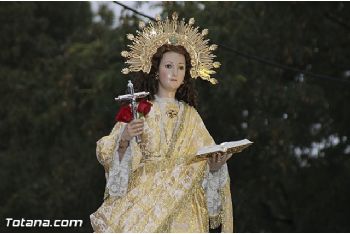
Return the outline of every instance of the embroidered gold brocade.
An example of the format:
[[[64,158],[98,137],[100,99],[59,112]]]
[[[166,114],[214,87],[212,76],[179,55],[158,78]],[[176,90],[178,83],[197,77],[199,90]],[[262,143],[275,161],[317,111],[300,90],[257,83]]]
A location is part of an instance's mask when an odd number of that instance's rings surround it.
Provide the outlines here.
[[[142,141],[139,145],[133,140],[131,144],[133,155],[131,166],[132,172],[127,194],[121,198],[116,198],[107,196],[101,207],[91,216],[91,223],[95,232],[209,232],[209,220],[205,195],[201,185],[206,169],[206,161],[191,162],[199,147],[211,145],[215,143],[208,132],[196,110],[186,104],[182,103],[183,111],[179,111],[177,118],[168,118],[162,123],[161,111],[159,106],[155,101],[152,109],[145,119],[144,133],[142,135]],[[103,137],[97,144],[97,154],[99,162],[104,165],[107,175],[112,159],[116,144],[115,142],[121,133],[123,123],[117,123],[109,136]],[[222,216],[223,232],[233,232],[231,198],[229,180],[223,189],[222,203],[225,211]],[[172,130],[170,142],[162,139],[162,128]]]

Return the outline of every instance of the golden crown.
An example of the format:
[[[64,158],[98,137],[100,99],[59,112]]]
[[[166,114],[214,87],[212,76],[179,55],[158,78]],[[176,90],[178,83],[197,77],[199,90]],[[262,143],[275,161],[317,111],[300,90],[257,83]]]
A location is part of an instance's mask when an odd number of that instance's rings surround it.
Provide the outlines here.
[[[194,21],[193,17],[189,20],[187,25],[184,20],[178,21],[178,16],[175,11],[172,16],[172,20],[167,19],[161,21],[160,16],[156,16],[156,23],[150,22],[147,27],[142,20],[139,24],[140,31],[137,30],[137,35],[128,34],[127,38],[133,42],[129,45],[130,51],[122,51],[121,54],[124,58],[127,58],[126,64],[128,64],[128,68],[121,69],[123,74],[127,74],[130,72],[135,72],[142,71],[146,73],[149,73],[151,69],[151,61],[158,48],[165,44],[180,45],[184,47],[190,55],[192,67],[190,71],[191,77],[195,79],[199,77],[214,84],[218,82],[216,79],[211,77],[211,75],[216,73],[212,68],[219,68],[221,64],[212,60],[216,57],[212,52],[218,47],[214,44],[208,46],[209,39],[204,38],[208,33],[208,29],[204,29],[200,34],[197,27],[193,28]]]

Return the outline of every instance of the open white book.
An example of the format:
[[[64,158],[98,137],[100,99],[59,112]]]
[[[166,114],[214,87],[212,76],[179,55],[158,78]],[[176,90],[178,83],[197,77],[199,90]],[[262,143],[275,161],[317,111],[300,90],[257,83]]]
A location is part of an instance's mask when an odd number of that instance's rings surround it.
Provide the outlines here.
[[[197,158],[208,158],[212,156],[214,154],[212,153],[220,152],[224,152],[229,154],[233,154],[238,153],[252,144],[254,143],[248,140],[249,139],[245,139],[243,140],[227,142],[224,142],[218,145],[216,145],[205,147],[200,148],[197,152]]]

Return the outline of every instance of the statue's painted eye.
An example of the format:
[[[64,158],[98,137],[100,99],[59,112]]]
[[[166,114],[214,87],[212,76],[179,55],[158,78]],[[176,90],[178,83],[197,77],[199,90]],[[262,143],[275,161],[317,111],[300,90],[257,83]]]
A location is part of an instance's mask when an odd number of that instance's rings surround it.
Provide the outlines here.
[[[164,66],[168,69],[172,69],[172,64],[167,64]]]

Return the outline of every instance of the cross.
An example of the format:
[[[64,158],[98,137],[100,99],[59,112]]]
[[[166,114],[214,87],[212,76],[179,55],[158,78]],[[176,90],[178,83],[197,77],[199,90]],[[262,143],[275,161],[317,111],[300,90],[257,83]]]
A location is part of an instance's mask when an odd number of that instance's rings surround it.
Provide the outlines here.
[[[149,92],[144,92],[146,91],[134,93],[134,88],[132,83],[129,79],[127,86],[128,94],[125,95],[121,95],[114,99],[117,101],[126,101],[130,103],[131,103],[131,107],[133,116],[133,119],[137,119],[138,117],[137,107],[136,103],[137,99],[143,98],[149,95]],[[140,143],[141,141],[140,137],[136,135],[136,139],[137,143]]]

